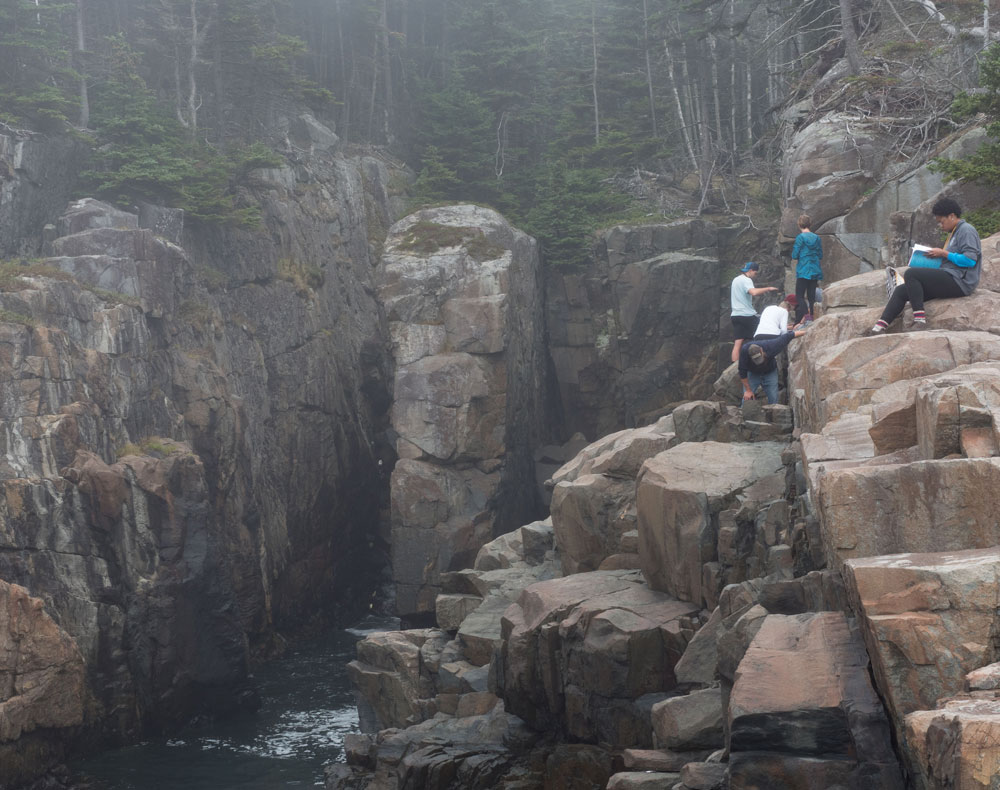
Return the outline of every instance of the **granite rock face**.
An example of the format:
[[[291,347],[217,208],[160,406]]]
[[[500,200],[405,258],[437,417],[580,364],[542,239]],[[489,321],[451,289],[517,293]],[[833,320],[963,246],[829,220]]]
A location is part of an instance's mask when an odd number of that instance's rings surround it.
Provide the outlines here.
[[[71,636],[59,627],[46,612],[42,599],[30,597],[24,588],[0,581],[0,721],[0,776],[5,783],[17,784],[33,777],[38,762],[62,759],[65,753],[65,737],[84,722],[85,692],[85,664]]]
[[[739,530],[736,520],[749,525],[751,544],[757,514],[765,503],[782,498],[784,489],[784,467],[781,455],[784,445],[772,442],[749,444],[702,442],[680,444],[646,461],[637,481],[636,492],[641,568],[651,587],[700,606],[710,603],[712,609],[723,584],[722,578],[705,572],[705,568],[723,559],[733,566],[742,554],[735,544]],[[733,530],[725,531],[728,517]]]
[[[540,731],[559,733],[583,742],[606,742],[617,748],[651,746],[648,705],[675,686],[674,666],[700,623],[699,607],[650,590],[635,571],[606,571],[579,574],[533,584],[504,615],[498,680],[506,708]]]
[[[0,258],[19,256],[30,258],[37,257],[41,250],[41,228],[56,222],[72,195],[77,175],[86,161],[87,146],[68,136],[49,136],[37,133],[8,131],[0,135]]]
[[[1000,591],[1000,550],[990,549],[928,554],[900,554],[847,561],[844,570],[849,595],[860,616],[860,621],[879,687],[900,730],[907,713],[935,708],[937,700],[964,692],[967,673],[998,660],[995,638]]]
[[[2,194],[0,213],[42,243],[38,225],[45,214],[44,261],[24,261],[0,294],[3,394],[0,400],[0,580],[24,587],[72,642],[83,662],[84,721],[66,737],[91,743],[120,742],[175,725],[206,709],[223,714],[255,703],[247,668],[250,649],[266,649],[275,628],[290,629],[371,587],[377,574],[370,537],[377,534],[380,493],[388,482],[379,469],[379,436],[389,401],[387,338],[375,299],[369,236],[388,225],[384,165],[318,151],[295,166],[254,172],[242,198],[260,206],[263,232],[233,228],[184,230],[181,212],[145,207],[141,218],[92,200],[76,201],[58,220],[24,191]],[[24,749],[36,771],[56,757],[49,751]],[[27,156],[2,144],[0,158]]]
[[[565,273],[552,266],[546,272],[546,319],[549,347],[564,414],[571,416],[570,433],[578,431],[593,439],[641,422],[649,422],[669,406],[683,400],[708,396],[719,372],[717,358],[720,312],[719,293],[722,268],[719,258],[719,231],[713,224],[699,219],[644,226],[617,226],[603,233],[596,245],[592,263],[585,271]]]
[[[497,213],[472,205],[423,210],[395,224],[388,235],[378,275],[378,294],[386,309],[395,365],[394,392],[391,417],[399,458],[391,479],[393,575],[399,615],[433,612],[440,574],[469,566],[480,548],[496,536],[530,520],[536,511],[532,449],[541,432],[544,359],[539,257],[535,241],[512,227]]]
[[[937,709],[912,713],[905,718],[905,730],[909,753],[913,756],[914,772],[914,786],[921,790],[945,787],[961,790],[992,790],[996,785],[1000,770],[1000,699],[995,692],[985,693],[979,692],[940,700]]]
[[[889,724],[881,703],[869,680],[867,655],[857,628],[840,611],[792,616],[767,615],[738,667],[729,703],[730,788],[772,787],[801,788],[874,786],[903,790],[903,779],[892,748]]]

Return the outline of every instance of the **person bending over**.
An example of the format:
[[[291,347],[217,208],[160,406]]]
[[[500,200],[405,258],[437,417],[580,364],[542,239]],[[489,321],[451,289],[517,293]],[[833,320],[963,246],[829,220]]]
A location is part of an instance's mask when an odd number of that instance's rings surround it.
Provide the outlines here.
[[[933,248],[923,254],[927,257],[939,261],[940,268],[908,267],[903,275],[904,283],[895,288],[879,320],[865,334],[870,336],[884,333],[890,324],[903,312],[906,302],[910,302],[913,313],[913,330],[925,329],[927,325],[924,302],[935,299],[970,296],[978,284],[981,266],[981,241],[974,227],[961,218],[962,209],[954,199],[944,198],[934,204],[932,212],[940,228],[949,235],[943,247]]]
[[[778,403],[778,374],[776,357],[795,338],[804,335],[806,330],[796,330],[787,332],[774,339],[754,339],[741,348],[738,364],[738,373],[743,389],[742,401],[754,400],[757,387],[763,387],[768,404]]]

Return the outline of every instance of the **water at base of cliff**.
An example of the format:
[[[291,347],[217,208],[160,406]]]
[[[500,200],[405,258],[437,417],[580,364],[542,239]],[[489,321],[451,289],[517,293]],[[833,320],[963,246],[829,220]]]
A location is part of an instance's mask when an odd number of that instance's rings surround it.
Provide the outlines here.
[[[323,786],[323,765],[343,760],[343,735],[359,730],[353,688],[347,676],[346,664],[355,658],[355,643],[369,632],[397,629],[398,620],[371,617],[352,628],[337,631],[290,649],[284,656],[262,665],[255,673],[261,697],[261,708],[254,714],[188,728],[174,737],[148,741],[131,747],[106,752],[70,767],[76,781],[94,790],[277,790],[281,788]]]

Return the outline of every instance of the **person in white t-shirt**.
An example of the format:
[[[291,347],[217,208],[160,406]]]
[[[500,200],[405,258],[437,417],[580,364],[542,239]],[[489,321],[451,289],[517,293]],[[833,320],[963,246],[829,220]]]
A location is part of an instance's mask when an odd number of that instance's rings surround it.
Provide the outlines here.
[[[734,329],[735,341],[731,358],[734,363],[738,360],[741,347],[744,341],[752,339],[756,331],[759,318],[753,305],[752,297],[770,291],[777,291],[777,287],[754,287],[753,280],[759,273],[760,268],[757,262],[748,262],[741,268],[741,274],[734,278],[731,285],[731,321]]]
[[[756,331],[753,339],[770,339],[778,337],[786,333],[788,329],[789,313],[796,308],[798,301],[796,295],[787,295],[780,304],[768,306],[762,311]]]

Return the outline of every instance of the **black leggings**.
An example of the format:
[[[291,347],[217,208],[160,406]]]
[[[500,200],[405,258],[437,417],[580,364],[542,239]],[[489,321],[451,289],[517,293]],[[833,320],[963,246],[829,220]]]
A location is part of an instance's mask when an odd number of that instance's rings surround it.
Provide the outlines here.
[[[815,295],[818,280],[812,279],[796,278],[796,291],[797,303],[795,311],[795,324],[799,323],[807,312],[814,315]]]
[[[914,311],[923,311],[925,301],[942,298],[957,298],[965,295],[958,281],[944,269],[916,268],[911,267],[904,272],[904,284],[897,287],[893,292],[880,318],[888,325],[901,314],[908,300]]]

